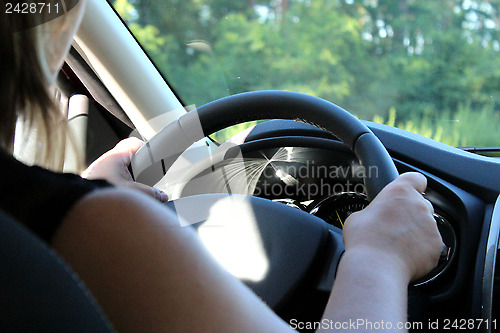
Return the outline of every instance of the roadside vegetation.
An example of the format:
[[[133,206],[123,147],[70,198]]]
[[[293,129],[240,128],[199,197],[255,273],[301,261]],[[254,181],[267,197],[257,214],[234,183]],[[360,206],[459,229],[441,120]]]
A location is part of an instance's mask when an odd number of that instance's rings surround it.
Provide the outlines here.
[[[318,96],[338,104],[361,118],[400,127],[454,146],[500,146],[500,0],[322,0],[250,0],[240,1],[218,0],[114,0],[113,4],[161,71],[185,103],[199,105],[221,97],[245,91],[268,89],[294,90]],[[216,134],[216,139],[220,141],[235,133],[235,128]]]

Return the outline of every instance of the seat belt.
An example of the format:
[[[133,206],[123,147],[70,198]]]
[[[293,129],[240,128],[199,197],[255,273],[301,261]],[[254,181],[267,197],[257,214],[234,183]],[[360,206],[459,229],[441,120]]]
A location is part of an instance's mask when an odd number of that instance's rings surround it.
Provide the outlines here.
[[[91,95],[93,99],[109,112],[123,123],[133,130],[135,127],[129,118],[117,102],[90,67],[83,59],[77,51],[72,47],[65,61],[65,64],[62,69],[65,75],[71,79],[76,77],[81,83],[87,92]]]

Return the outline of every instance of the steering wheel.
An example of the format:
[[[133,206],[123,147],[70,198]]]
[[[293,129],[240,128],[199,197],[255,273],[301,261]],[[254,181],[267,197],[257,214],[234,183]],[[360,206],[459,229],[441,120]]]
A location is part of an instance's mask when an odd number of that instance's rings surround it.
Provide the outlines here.
[[[312,269],[318,276],[318,288],[328,290],[332,287],[335,271],[343,250],[341,232],[320,219],[297,209],[257,197],[220,194],[206,194],[182,198],[168,202],[169,207],[177,212],[180,220],[189,220],[198,230],[215,223],[217,227],[226,226],[225,238],[231,239],[241,232],[241,228],[234,228],[234,224],[244,225],[245,237],[255,237],[261,241],[260,257],[264,253],[266,263],[264,272],[259,278],[241,279],[272,308],[278,307]],[[288,119],[306,122],[328,131],[346,144],[354,153],[364,167],[377,166],[377,173],[367,173],[364,181],[368,199],[372,200],[384,187],[398,176],[397,170],[386,149],[379,140],[367,127],[351,114],[338,106],[322,99],[301,93],[281,91],[256,91],[226,97],[207,104],[182,116],[162,130],[137,152],[132,159],[131,170],[136,181],[153,184],[160,179],[151,179],[150,174],[164,174],[181,154],[195,142],[221,129],[247,121],[269,119]],[[238,255],[238,249],[234,249],[234,239],[225,251]],[[243,264],[252,261],[241,257]],[[189,215],[194,211],[196,216],[194,220]],[[220,248],[221,237],[217,241]]]

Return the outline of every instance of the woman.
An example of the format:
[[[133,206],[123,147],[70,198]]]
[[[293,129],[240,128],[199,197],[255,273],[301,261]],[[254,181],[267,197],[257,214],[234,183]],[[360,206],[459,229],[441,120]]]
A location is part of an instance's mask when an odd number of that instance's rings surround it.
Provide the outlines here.
[[[1,207],[41,236],[68,262],[86,284],[118,331],[183,332],[288,332],[292,329],[271,311],[257,296],[218,265],[207,252],[191,228],[180,228],[176,216],[151,197],[166,201],[165,196],[155,190],[132,182],[126,167],[140,143],[130,139],[119,143],[116,148],[99,159],[83,174],[89,179],[104,178],[116,186],[103,181],[84,180],[76,176],[63,175],[22,165],[11,157],[16,120],[20,117],[47,135],[46,144],[49,158],[55,124],[58,120],[47,90],[54,82],[84,10],[85,0],[81,2],[62,17],[32,28],[34,17],[3,14],[0,30],[0,40],[3,46],[0,91],[4,104],[0,118],[0,142],[3,149],[1,165],[16,169],[15,174],[1,180],[3,188],[15,189],[20,179],[29,177],[41,193],[28,202],[22,202],[18,199]],[[427,186],[425,177],[416,173],[408,173],[401,176],[382,191],[365,210],[351,215],[346,221],[343,235],[346,251],[340,263],[334,288],[324,314],[325,319],[340,322],[359,319],[375,322],[405,322],[407,309],[407,287],[410,281],[423,276],[436,265],[442,244],[432,213],[432,205],[421,196]],[[36,202],[48,203],[51,199],[65,199],[55,215],[51,210],[50,219],[23,214],[21,207],[32,206]]]

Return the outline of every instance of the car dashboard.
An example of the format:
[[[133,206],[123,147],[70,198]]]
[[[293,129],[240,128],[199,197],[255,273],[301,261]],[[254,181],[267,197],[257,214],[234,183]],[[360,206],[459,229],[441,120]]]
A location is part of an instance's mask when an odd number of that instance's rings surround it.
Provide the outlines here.
[[[414,171],[424,174],[429,182],[424,196],[433,204],[436,221],[446,247],[436,268],[422,279],[413,282],[409,289],[409,320],[424,323],[424,327],[432,322],[439,322],[439,327],[459,330],[474,321],[475,330],[486,332],[495,331],[498,307],[494,297],[500,290],[500,284],[493,283],[500,278],[500,272],[495,273],[495,261],[498,244],[499,207],[495,210],[495,201],[500,189],[499,180],[489,181],[484,179],[500,173],[500,162],[496,159],[473,155],[403,131],[366,122],[389,150],[400,173]],[[363,177],[368,173],[377,172],[376,168],[362,167],[357,158],[344,144],[325,132],[307,124],[281,120],[272,120],[256,126],[237,149],[245,163],[232,163],[234,158],[230,157],[213,167],[222,170],[215,183],[243,175],[247,182],[247,194],[273,200],[320,217],[335,228],[341,229],[346,218],[354,212],[363,209],[369,203],[363,192]],[[325,301],[325,296],[310,289],[306,297],[310,299],[310,309]],[[297,316],[297,309],[286,308],[279,313],[283,318]],[[183,196],[196,194],[196,186],[184,188]],[[304,294],[299,302],[304,306]]]

